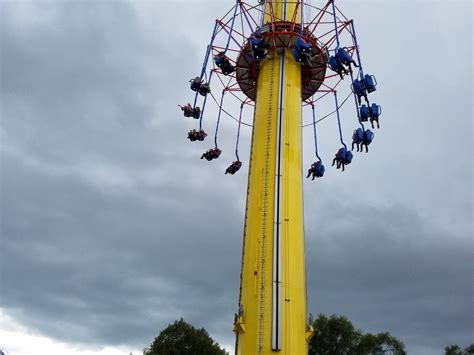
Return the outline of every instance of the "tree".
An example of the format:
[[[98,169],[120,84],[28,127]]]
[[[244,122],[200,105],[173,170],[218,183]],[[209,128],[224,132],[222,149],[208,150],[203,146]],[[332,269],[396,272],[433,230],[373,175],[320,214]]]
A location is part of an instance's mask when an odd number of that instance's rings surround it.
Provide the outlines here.
[[[330,317],[320,314],[313,324],[315,333],[309,344],[309,355],[402,355],[406,355],[406,351],[402,342],[401,342],[387,332],[375,334],[368,333],[364,334],[361,330],[355,329],[352,323],[346,317],[333,315]]]
[[[445,355],[467,355],[474,354],[474,343],[470,345],[463,350],[457,345],[452,345],[445,347]]]
[[[445,349],[445,355],[461,355],[463,354],[461,348],[457,345],[450,345],[452,346],[447,346]]]
[[[220,348],[218,343],[213,340],[204,328],[198,329],[186,322],[181,318],[163,330],[161,332],[154,340],[148,349],[144,349],[144,355],[229,355],[225,350]]]

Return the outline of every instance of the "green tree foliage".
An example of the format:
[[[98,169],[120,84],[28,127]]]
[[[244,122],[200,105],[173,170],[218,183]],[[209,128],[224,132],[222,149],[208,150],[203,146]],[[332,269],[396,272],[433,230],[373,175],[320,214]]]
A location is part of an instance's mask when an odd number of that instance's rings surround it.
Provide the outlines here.
[[[154,340],[148,349],[144,349],[144,355],[229,355],[226,351],[220,348],[218,343],[217,343],[212,339],[204,328],[198,329],[187,323],[181,318],[163,330]]]
[[[406,355],[406,351],[402,342],[401,342],[387,332],[375,334],[368,333],[364,334],[361,330],[355,329],[352,323],[346,317],[333,315],[330,317],[320,314],[313,324],[315,331],[315,335],[311,340],[309,346],[309,355]]]
[[[457,345],[451,345],[446,347],[445,350],[445,355],[467,355],[474,354],[474,343],[470,345],[463,350]]]

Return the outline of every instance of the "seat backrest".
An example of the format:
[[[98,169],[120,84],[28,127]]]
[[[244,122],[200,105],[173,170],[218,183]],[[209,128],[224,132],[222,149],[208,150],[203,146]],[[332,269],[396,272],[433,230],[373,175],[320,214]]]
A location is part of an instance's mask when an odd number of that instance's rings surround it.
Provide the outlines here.
[[[376,89],[376,84],[371,75],[366,74],[364,77],[364,83],[366,87],[369,91],[375,91]]]
[[[367,129],[364,133],[364,142],[369,143],[373,140],[374,136],[374,133],[369,129]]]
[[[324,165],[322,164],[320,164],[316,169],[317,172],[320,177],[322,177],[324,175],[325,169]]]
[[[365,86],[363,81],[356,79],[353,82],[353,89],[356,94],[363,94],[365,91]]]
[[[352,58],[348,53],[347,51],[342,48],[338,48],[336,55],[342,62],[348,63],[352,62]]]
[[[371,108],[371,115],[373,118],[377,118],[379,117],[381,113],[380,106],[375,103],[372,103]]]
[[[368,107],[364,104],[360,107],[360,112],[361,120],[367,120],[369,116],[369,111]]]
[[[347,151],[346,148],[342,147],[343,148],[340,148],[336,154],[336,158],[339,160],[342,160],[344,157]]]
[[[361,128],[359,128],[355,130],[353,136],[353,140],[356,142],[361,142],[363,138],[363,134],[364,134]]]
[[[352,160],[353,156],[352,152],[348,150],[347,150],[343,159],[343,163],[346,164],[350,164]]]
[[[302,37],[298,37],[295,43],[295,48],[299,51],[305,50],[309,50],[312,47],[310,43],[306,42]]]
[[[330,69],[337,72],[339,70],[339,66],[340,67],[338,62],[334,56],[331,56],[328,61],[328,63],[330,67]]]

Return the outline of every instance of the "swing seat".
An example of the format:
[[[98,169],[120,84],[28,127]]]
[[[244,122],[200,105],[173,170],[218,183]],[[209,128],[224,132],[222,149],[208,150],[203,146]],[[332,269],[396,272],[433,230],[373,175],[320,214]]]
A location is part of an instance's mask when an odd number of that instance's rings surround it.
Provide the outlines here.
[[[330,69],[337,73],[338,73],[344,69],[340,63],[335,56],[331,56],[328,61],[328,66],[329,64]]]
[[[223,56],[216,56],[214,59],[216,66],[220,68],[224,65],[225,61],[225,57]]]
[[[196,107],[196,108],[192,110],[192,116],[194,119],[198,119],[200,118],[200,114],[201,112],[199,107]]]
[[[299,53],[304,52],[310,52],[312,47],[312,45],[304,40],[302,37],[298,37],[295,43],[294,47]]]
[[[209,84],[206,83],[201,85],[200,86],[198,90],[200,95],[205,96],[209,93],[210,93],[210,89]]]
[[[369,110],[369,116],[373,119],[378,119],[381,114],[381,106],[377,105],[376,103],[372,103]]]
[[[369,111],[369,107],[367,107],[364,103],[360,108],[360,118],[362,122],[367,122],[370,115]]]
[[[356,79],[354,79],[352,87],[354,92],[358,95],[364,95],[366,91],[366,89],[364,81]]]
[[[354,131],[353,136],[352,138],[354,143],[361,143],[363,141],[364,133],[362,129],[363,128],[359,128]]]
[[[316,177],[320,178],[324,176],[325,170],[325,168],[323,164],[319,161],[318,161],[315,168],[315,173]]]
[[[338,58],[341,63],[348,65],[356,61],[353,60],[353,59],[346,50],[342,48],[338,48],[338,49],[336,53],[337,60]]]
[[[298,48],[294,47],[292,51],[293,56],[294,58],[297,62],[301,62],[302,60],[301,52],[296,49]]]
[[[363,143],[367,145],[368,145],[372,142],[374,137],[374,133],[369,129],[367,129],[363,134]]]
[[[227,76],[235,71],[235,69],[228,61],[226,64],[221,66],[222,73]]]
[[[365,74],[364,79],[363,79],[365,87],[369,93],[376,91],[377,82],[376,81],[375,77],[372,75]]]
[[[254,59],[259,60],[264,59],[266,56],[266,50],[264,49],[252,49],[252,55]]]
[[[201,86],[200,83],[194,80],[192,80],[190,86],[191,90],[196,92],[199,91]]]
[[[342,147],[343,148],[340,148],[336,154],[336,158],[337,160],[342,162],[347,151],[346,148]]]
[[[342,160],[342,163],[347,165],[351,163],[353,156],[352,152],[348,150],[347,149]]]
[[[258,49],[263,50],[261,49],[265,49],[266,45],[264,39],[262,38],[251,37],[250,39],[250,43],[253,50]]]

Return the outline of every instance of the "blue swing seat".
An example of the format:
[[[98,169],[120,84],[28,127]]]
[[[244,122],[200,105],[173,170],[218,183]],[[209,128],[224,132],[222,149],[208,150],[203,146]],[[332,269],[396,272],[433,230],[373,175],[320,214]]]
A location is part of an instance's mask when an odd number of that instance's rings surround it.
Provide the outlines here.
[[[347,151],[346,148],[343,147],[339,149],[336,154],[336,158],[337,160],[342,162]]]
[[[376,91],[377,82],[374,76],[366,74],[364,77],[363,81],[366,89],[367,89],[368,93],[370,93]]]
[[[372,142],[374,137],[374,133],[369,129],[368,129],[363,132],[363,143],[367,145],[368,145]]]
[[[371,107],[370,105],[369,114],[370,118],[374,119],[378,119],[381,114],[381,106],[377,105],[376,103],[372,103]]]
[[[265,43],[264,38],[251,37],[250,40],[250,44],[253,50],[254,49],[264,49],[265,47]]]
[[[214,59],[216,66],[220,68],[223,66],[226,61],[226,57],[224,56],[216,56]]]
[[[360,119],[363,123],[364,122],[368,121],[368,119],[370,115],[369,111],[369,107],[367,107],[364,103],[360,108]]]
[[[359,128],[355,130],[352,137],[354,143],[361,143],[363,141],[364,135],[364,130],[363,132],[362,128]]]
[[[339,61],[344,64],[348,65],[354,62],[353,58],[351,57],[347,51],[343,48],[338,48],[336,52],[336,56]]]
[[[354,79],[352,87],[354,92],[358,95],[365,95],[366,91],[366,89],[364,81],[356,79]]]
[[[331,56],[328,61],[328,66],[329,64],[330,69],[337,73],[338,73],[344,69],[340,62],[335,58],[337,57]]]
[[[346,150],[346,153],[343,158],[342,163],[347,165],[351,163],[353,156],[352,152],[348,150]]]
[[[297,49],[298,52],[310,52],[312,45],[304,40],[302,37],[298,37],[295,43],[294,48]]]
[[[325,171],[325,167],[324,166],[321,162],[322,161],[318,161],[316,164],[315,168],[316,176],[317,177],[319,178],[324,176]]]

